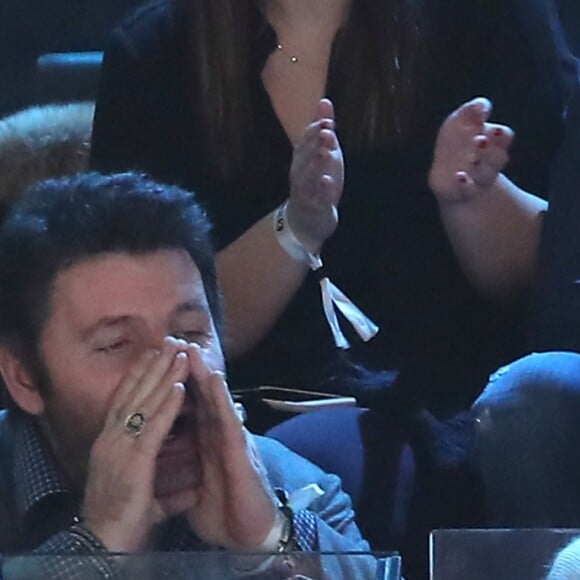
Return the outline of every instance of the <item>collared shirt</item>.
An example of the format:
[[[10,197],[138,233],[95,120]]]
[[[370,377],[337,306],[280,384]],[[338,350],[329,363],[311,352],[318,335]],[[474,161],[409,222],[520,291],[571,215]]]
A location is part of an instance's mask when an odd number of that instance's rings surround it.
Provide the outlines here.
[[[80,497],[73,489],[52,453],[34,420],[20,413],[14,420],[15,430],[13,475],[15,483],[15,506],[22,533],[31,540],[27,543],[38,559],[30,564],[45,578],[65,578],[71,580],[93,578],[115,578],[124,576],[120,570],[125,564],[119,557],[109,553],[97,537],[81,524],[78,516],[80,511]],[[155,550],[165,552],[218,551],[219,547],[207,545],[197,537],[183,517],[176,517],[163,525],[157,536]],[[317,522],[315,516],[307,510],[298,510],[294,515],[295,543],[299,550],[312,551],[318,548]],[[155,577],[178,577],[182,560],[155,571]],[[82,561],[73,556],[83,556]],[[20,565],[14,559],[12,565]]]
[[[47,446],[36,425],[33,421],[25,419],[18,422],[18,431],[15,448],[14,478],[19,484],[15,491],[18,515],[23,518],[37,505],[46,498],[58,495],[72,495],[70,486],[62,471],[58,468],[50,450]]]

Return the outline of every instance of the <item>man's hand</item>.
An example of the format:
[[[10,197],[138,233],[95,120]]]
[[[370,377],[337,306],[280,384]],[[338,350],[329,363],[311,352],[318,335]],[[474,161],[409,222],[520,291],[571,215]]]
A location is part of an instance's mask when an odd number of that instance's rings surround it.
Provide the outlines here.
[[[513,132],[509,127],[487,122],[492,110],[492,103],[486,98],[476,98],[461,106],[448,117],[440,128],[434,152],[434,158],[429,175],[429,185],[440,202],[450,202],[465,201],[483,193],[494,184],[498,176],[509,160],[508,151],[513,138]]]
[[[294,153],[290,173],[290,197],[287,210],[289,223],[297,238],[310,253],[318,254],[325,240],[336,230],[338,222],[337,206],[341,198],[344,181],[344,165],[342,152],[334,128],[334,112],[332,103],[327,99],[322,99],[319,104],[315,121],[307,126],[302,136],[294,148]]]
[[[189,372],[188,358],[184,351],[186,342],[167,337],[160,352],[152,349],[144,353],[122,381],[112,397],[102,432],[94,443],[91,453],[82,514],[85,526],[93,532],[109,550],[125,552],[137,551],[145,547],[151,528],[169,516],[183,511],[192,505],[193,497],[191,489],[193,480],[180,482],[181,493],[177,493],[161,507],[154,497],[154,485],[157,455],[183,404],[185,391],[183,383]],[[132,437],[125,425],[126,418],[136,412],[142,413],[146,422],[139,437]]]
[[[195,401],[197,425],[197,444],[200,467],[198,483],[195,489],[195,505],[187,511],[187,518],[194,532],[206,542],[233,550],[255,550],[263,542],[274,523],[277,510],[273,493],[266,478],[265,470],[253,444],[251,434],[244,428],[236,411],[222,372],[209,370],[202,358],[202,350],[194,344],[187,349],[189,360],[193,394]]]

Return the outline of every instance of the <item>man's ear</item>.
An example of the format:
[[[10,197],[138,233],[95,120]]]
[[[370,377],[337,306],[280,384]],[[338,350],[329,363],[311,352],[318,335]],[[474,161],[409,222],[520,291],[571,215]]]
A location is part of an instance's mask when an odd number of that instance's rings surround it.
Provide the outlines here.
[[[43,414],[44,410],[44,401],[41,395],[35,386],[33,376],[25,362],[10,349],[5,346],[0,346],[0,371],[6,387],[11,397],[17,406],[24,411],[32,415],[39,416]]]

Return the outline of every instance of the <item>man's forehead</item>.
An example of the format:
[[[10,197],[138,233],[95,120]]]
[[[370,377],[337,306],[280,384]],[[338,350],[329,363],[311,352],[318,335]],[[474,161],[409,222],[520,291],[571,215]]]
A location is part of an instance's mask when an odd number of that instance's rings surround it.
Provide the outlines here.
[[[98,255],[76,263],[60,272],[55,281],[51,300],[53,309],[64,309],[74,316],[93,321],[100,318],[112,318],[126,316],[142,312],[175,314],[208,309],[207,300],[199,271],[187,252],[179,250],[161,250],[146,254],[112,253]]]

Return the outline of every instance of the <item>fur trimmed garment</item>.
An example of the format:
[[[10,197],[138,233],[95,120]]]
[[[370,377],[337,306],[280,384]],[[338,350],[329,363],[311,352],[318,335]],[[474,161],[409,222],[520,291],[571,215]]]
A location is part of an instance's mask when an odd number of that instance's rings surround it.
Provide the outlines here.
[[[12,204],[32,183],[45,179],[86,171],[88,167],[94,107],[94,103],[83,102],[66,104],[37,106],[25,109],[0,120],[0,216],[4,215]]]

